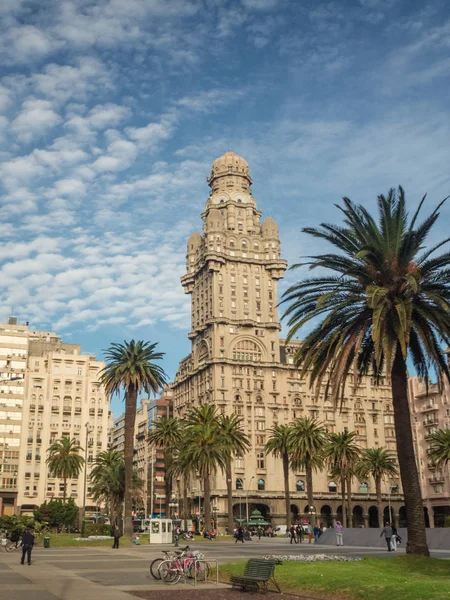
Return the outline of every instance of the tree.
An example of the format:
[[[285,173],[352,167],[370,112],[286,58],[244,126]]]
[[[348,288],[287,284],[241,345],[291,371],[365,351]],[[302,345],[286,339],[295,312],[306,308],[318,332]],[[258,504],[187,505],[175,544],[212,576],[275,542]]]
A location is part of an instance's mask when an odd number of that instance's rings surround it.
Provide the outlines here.
[[[34,518],[39,522],[58,529],[65,527],[69,530],[73,527],[77,518],[79,510],[73,499],[69,498],[68,502],[64,502],[58,499],[52,499],[48,502],[46,501],[39,507],[34,510]]]
[[[322,467],[323,463],[323,452],[328,438],[326,429],[316,418],[303,417],[294,421],[292,425],[291,460],[292,467],[295,469],[305,469],[306,477],[306,488],[308,499],[308,505],[313,507],[313,471]],[[312,514],[312,525],[314,520],[314,514]]]
[[[160,417],[156,422],[154,428],[148,433],[147,440],[149,445],[159,449],[164,449],[164,463],[166,476],[165,481],[166,505],[167,507],[172,494],[172,477],[169,476],[173,460],[174,452],[181,441],[182,433],[181,421],[172,417]]]
[[[153,392],[155,396],[166,383],[166,376],[162,367],[154,362],[163,359],[164,353],[156,351],[157,343],[152,343],[132,340],[123,344],[113,343],[105,353],[106,365],[101,374],[101,381],[108,394],[119,394],[121,390],[125,388],[125,422],[124,445],[125,481],[125,501],[124,534],[131,537],[133,532],[132,519],[132,484],[134,441],[134,429],[138,394],[145,392],[150,396]]]
[[[284,481],[286,520],[286,526],[288,530],[291,525],[290,491],[289,484],[289,467],[292,442],[292,428],[288,425],[278,425],[273,426],[268,440],[265,446],[265,451],[274,455],[274,457],[280,457],[282,460]]]
[[[422,222],[418,221],[424,198],[410,221],[406,210],[404,190],[399,186],[398,195],[392,188],[386,196],[378,196],[378,223],[363,206],[354,204],[346,197],[339,208],[344,216],[344,226],[323,223],[319,228],[307,228],[302,231],[334,246],[334,252],[308,257],[302,264],[312,269],[326,267],[326,274],[301,281],[287,290],[282,300],[288,304],[287,313],[290,339],[314,319],[314,324],[296,353],[295,359],[304,377],[309,371],[311,386],[318,386],[326,380],[326,392],[338,405],[342,400],[348,376],[351,370],[354,377],[370,375],[377,381],[384,377],[391,381],[397,449],[408,522],[408,553],[428,555],[422,499],[415,458],[407,389],[407,361],[408,355],[418,374],[428,380],[429,368],[450,380],[450,373],[441,345],[450,345],[450,253],[433,256],[450,238],[424,250],[426,239],[437,219],[443,202]]]
[[[432,434],[430,437],[430,445],[428,453],[428,456],[433,464],[437,468],[441,468],[447,465],[450,461],[450,429],[440,429]]]
[[[383,517],[381,486],[383,477],[395,476],[398,475],[397,462],[394,455],[387,448],[368,448],[362,450],[361,456],[356,468],[356,473],[360,478],[364,478],[370,475],[374,478],[377,499],[378,517],[378,526],[382,527]]]
[[[89,476],[92,487],[91,494],[94,501],[99,502],[104,502],[110,515],[111,523],[116,523],[122,526],[122,509],[125,496],[125,466],[123,453],[116,451],[102,451],[94,458],[94,465]],[[131,491],[132,500],[138,497],[142,488],[143,483],[134,471],[132,474]]]
[[[237,454],[242,455],[247,452],[251,445],[250,439],[245,433],[242,428],[243,419],[234,414],[230,415],[221,415],[219,418],[219,423],[223,440],[223,449],[225,453],[225,471],[227,483],[228,526],[229,531],[232,532],[234,528],[233,507],[233,502],[232,459]]]
[[[211,525],[211,476],[219,468],[224,472],[226,465],[226,452],[221,428],[219,424],[219,416],[215,406],[205,404],[190,410],[186,420],[186,435],[183,459],[183,463],[198,471],[203,480],[204,492],[204,509],[205,531],[210,533]]]
[[[343,527],[351,526],[351,483],[355,468],[360,455],[360,448],[355,441],[357,433],[344,431],[343,433],[333,433],[329,434],[328,441],[324,449],[324,457],[330,469],[332,476],[339,476],[341,481],[342,509]],[[345,500],[345,492],[347,489],[347,504]]]
[[[63,502],[66,502],[67,490],[67,479],[78,478],[84,464],[84,458],[78,453],[83,450],[76,439],[71,439],[67,437],[63,437],[53,442],[47,450],[48,454],[46,461],[50,471],[55,477],[62,478],[64,487],[63,492]]]
[[[188,500],[187,489],[189,477],[194,469],[190,463],[185,461],[185,451],[187,440],[186,432],[184,428],[181,428],[182,434],[180,439],[173,451],[171,463],[166,473],[166,477],[173,478],[173,477],[182,478],[182,501],[181,514],[183,523],[181,524],[185,530],[187,526],[188,510]],[[184,425],[184,421],[180,423]]]

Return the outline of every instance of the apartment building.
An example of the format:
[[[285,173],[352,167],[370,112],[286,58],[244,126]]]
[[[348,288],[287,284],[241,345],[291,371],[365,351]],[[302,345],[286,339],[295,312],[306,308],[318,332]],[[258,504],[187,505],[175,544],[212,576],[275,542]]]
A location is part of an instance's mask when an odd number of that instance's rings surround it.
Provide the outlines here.
[[[281,461],[263,451],[273,425],[288,423],[303,415],[316,417],[325,423],[329,431],[357,430],[359,445],[369,447],[384,446],[396,450],[391,391],[387,378],[376,388],[369,376],[359,380],[348,379],[341,410],[335,410],[330,401],[325,399],[324,386],[317,395],[309,388],[308,381],[301,378],[293,360],[298,341],[287,343],[280,338],[277,285],[287,267],[287,262],[281,258],[278,228],[274,220],[268,216],[263,222],[251,189],[252,182],[247,161],[232,152],[227,152],[213,163],[208,183],[211,189],[202,217],[202,234],[195,232],[188,239],[186,272],[181,281],[185,292],[191,295],[191,330],[188,335],[192,345],[192,352],[181,361],[173,386],[175,416],[183,416],[189,408],[204,403],[214,403],[222,413],[240,415],[252,445],[250,453],[236,459],[233,466],[234,512],[236,517],[256,508],[275,525],[286,522]],[[342,515],[338,483],[325,471],[314,474],[314,510],[324,524]],[[368,480],[353,483],[353,525],[374,526],[378,523],[374,481]],[[289,475],[292,494],[291,514],[294,518],[307,516],[309,512],[305,489],[305,473],[299,469]],[[390,503],[397,521],[402,525],[405,517],[400,480],[396,478],[383,483],[384,514],[388,516]],[[223,473],[217,472],[212,483],[212,495],[219,510],[219,523],[226,524],[226,482]],[[202,494],[200,481],[192,481],[191,498]]]
[[[436,469],[428,458],[427,453],[429,447],[431,434],[440,429],[448,429],[450,425],[450,384],[444,380],[443,390],[436,384],[429,384],[427,389],[424,380],[418,377],[410,377],[409,382],[409,396],[414,432],[415,451],[419,469],[422,494],[424,504],[426,525],[433,527],[443,527],[446,516],[450,515],[450,477],[448,468]]]

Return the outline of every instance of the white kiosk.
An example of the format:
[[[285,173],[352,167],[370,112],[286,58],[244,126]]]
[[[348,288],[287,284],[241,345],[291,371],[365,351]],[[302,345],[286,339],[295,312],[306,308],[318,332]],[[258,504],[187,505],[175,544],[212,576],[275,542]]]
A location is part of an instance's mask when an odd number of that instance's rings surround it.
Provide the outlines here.
[[[163,518],[156,518],[150,520],[150,544],[168,544],[173,542],[172,533],[172,520]]]

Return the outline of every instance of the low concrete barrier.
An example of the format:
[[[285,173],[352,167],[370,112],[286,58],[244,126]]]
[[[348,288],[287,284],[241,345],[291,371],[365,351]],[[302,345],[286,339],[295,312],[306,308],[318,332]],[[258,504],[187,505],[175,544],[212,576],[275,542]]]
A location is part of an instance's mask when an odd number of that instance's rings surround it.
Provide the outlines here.
[[[382,547],[386,548],[386,543],[384,537],[380,537],[381,529],[377,528],[344,528],[343,535],[344,546],[378,547]],[[433,549],[450,549],[450,528],[429,528],[426,530],[428,546]],[[336,545],[336,534],[334,529],[328,528],[320,537],[318,543],[322,545]],[[407,528],[399,528],[397,531],[402,540],[400,547],[405,547],[408,539]]]

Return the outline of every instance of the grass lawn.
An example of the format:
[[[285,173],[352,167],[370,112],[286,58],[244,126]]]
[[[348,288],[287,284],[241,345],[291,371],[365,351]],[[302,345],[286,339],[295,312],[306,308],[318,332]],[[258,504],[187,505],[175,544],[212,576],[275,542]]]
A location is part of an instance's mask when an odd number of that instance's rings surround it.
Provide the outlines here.
[[[112,546],[112,538],[109,540],[97,540],[87,541],[89,540],[78,541],[74,538],[80,537],[80,534],[63,534],[65,533],[57,534],[52,533],[48,535],[50,538],[50,548],[55,547],[105,547]],[[120,546],[128,547],[132,545],[131,541],[132,540],[123,536],[120,540]],[[41,534],[36,539],[36,545],[42,547],[43,547],[43,538],[47,537],[47,534]]]
[[[392,600],[397,598],[401,600],[450,600],[450,561],[429,558],[400,556],[393,558],[367,558],[360,562],[336,563],[303,563],[286,562],[276,567],[275,574],[282,591],[305,595],[309,593],[318,597],[336,600],[346,599],[359,600]],[[230,574],[238,575],[243,573],[245,561],[241,561],[220,566],[222,581],[228,581]]]

